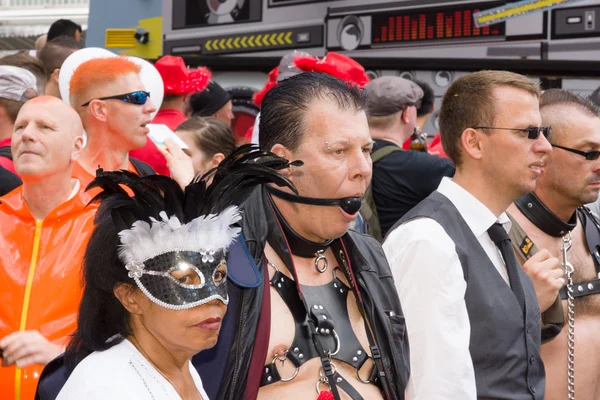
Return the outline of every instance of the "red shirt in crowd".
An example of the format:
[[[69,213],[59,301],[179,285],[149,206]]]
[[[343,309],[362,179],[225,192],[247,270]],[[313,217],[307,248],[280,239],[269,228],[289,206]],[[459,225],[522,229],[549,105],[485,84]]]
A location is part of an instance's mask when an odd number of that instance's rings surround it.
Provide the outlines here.
[[[14,164],[12,160],[6,157],[0,156],[0,166],[1,166],[10,171],[16,174],[16,172],[14,168]],[[9,138],[2,141],[0,141],[0,147],[8,146],[9,148],[11,145],[11,138]]]
[[[156,146],[151,140],[147,139],[146,145],[143,148],[134,150],[129,152],[129,156],[147,163],[159,174],[167,176],[171,175],[166,165],[166,161]],[[173,109],[166,109],[164,110],[159,110],[152,122],[154,124],[163,124],[170,128],[173,131],[183,122],[187,119],[181,111]]]
[[[173,131],[182,123],[186,120],[185,116],[180,110],[172,109],[160,109],[152,121],[153,124],[163,124]]]
[[[428,152],[436,155],[442,158],[449,158],[444,151],[441,142],[440,134],[439,131],[432,141],[427,145],[428,149]],[[410,150],[410,146],[411,138],[408,138],[403,144],[403,150]]]

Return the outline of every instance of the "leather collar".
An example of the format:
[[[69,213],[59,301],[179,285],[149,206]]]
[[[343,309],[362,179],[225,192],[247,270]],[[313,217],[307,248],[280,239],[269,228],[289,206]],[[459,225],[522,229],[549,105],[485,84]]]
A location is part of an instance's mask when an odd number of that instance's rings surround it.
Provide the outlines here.
[[[326,250],[334,240],[329,240],[323,243],[317,243],[306,239],[293,230],[280,212],[272,200],[271,202],[275,211],[276,217],[279,221],[282,229],[291,251],[295,256],[306,258],[313,258],[317,256],[317,252]]]
[[[554,237],[561,237],[575,228],[577,224],[577,215],[575,211],[568,222],[564,222],[542,203],[542,201],[532,192],[521,197],[515,201],[515,204],[524,216],[545,233]]]

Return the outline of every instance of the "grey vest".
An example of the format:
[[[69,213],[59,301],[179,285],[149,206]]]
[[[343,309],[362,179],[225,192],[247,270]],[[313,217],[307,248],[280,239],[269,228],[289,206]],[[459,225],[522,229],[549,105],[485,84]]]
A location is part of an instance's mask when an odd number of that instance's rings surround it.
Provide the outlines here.
[[[392,229],[410,220],[421,217],[431,218],[440,224],[453,241],[462,266],[465,280],[467,284],[465,300],[471,327],[470,344],[469,348],[474,367],[478,399],[539,400],[544,399],[545,383],[545,369],[539,352],[541,336],[540,310],[532,281],[520,268],[519,273],[525,294],[526,306],[526,316],[525,320],[515,295],[501,276],[452,202],[443,195],[435,191],[403,217]]]

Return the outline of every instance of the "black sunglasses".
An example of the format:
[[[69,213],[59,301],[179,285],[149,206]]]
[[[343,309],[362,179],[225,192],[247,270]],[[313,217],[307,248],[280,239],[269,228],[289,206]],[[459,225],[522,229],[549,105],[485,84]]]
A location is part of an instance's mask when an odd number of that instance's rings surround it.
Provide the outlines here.
[[[571,148],[561,146],[553,144],[551,144],[552,147],[557,148],[564,150],[583,156],[587,160],[597,160],[600,156],[600,151],[596,150],[587,151],[583,151]]]
[[[105,100],[114,99],[138,105],[144,105],[149,97],[150,97],[150,93],[146,91],[138,91],[129,93],[93,99],[81,105],[82,107],[87,106],[94,100]]]
[[[551,131],[551,127],[532,127],[520,129],[516,128],[511,128],[489,127],[479,126],[472,129],[478,129],[501,130],[508,130],[513,131],[526,132],[528,139],[535,140],[539,138],[540,134],[543,134],[547,139]]]

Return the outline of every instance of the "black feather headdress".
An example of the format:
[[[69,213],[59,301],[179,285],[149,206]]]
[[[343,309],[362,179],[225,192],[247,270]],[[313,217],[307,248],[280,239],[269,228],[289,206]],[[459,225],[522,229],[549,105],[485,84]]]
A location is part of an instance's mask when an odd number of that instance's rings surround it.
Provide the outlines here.
[[[270,183],[288,187],[297,194],[294,184],[277,171],[293,165],[301,165],[301,161],[290,162],[270,152],[260,150],[254,145],[244,145],[225,158],[216,168],[195,179],[183,191],[176,181],[168,177],[157,175],[141,177],[129,171],[118,171],[110,172],[99,169],[95,180],[91,182],[87,189],[99,188],[103,190],[91,200],[100,202],[99,215],[110,213],[121,240],[120,258],[127,264],[134,265],[170,249],[197,251],[192,245],[206,250],[226,248],[223,244],[232,241],[240,230],[231,226],[240,219],[238,207],[249,195],[257,185]],[[213,182],[206,185],[211,177]],[[199,236],[199,231],[205,232]]]

